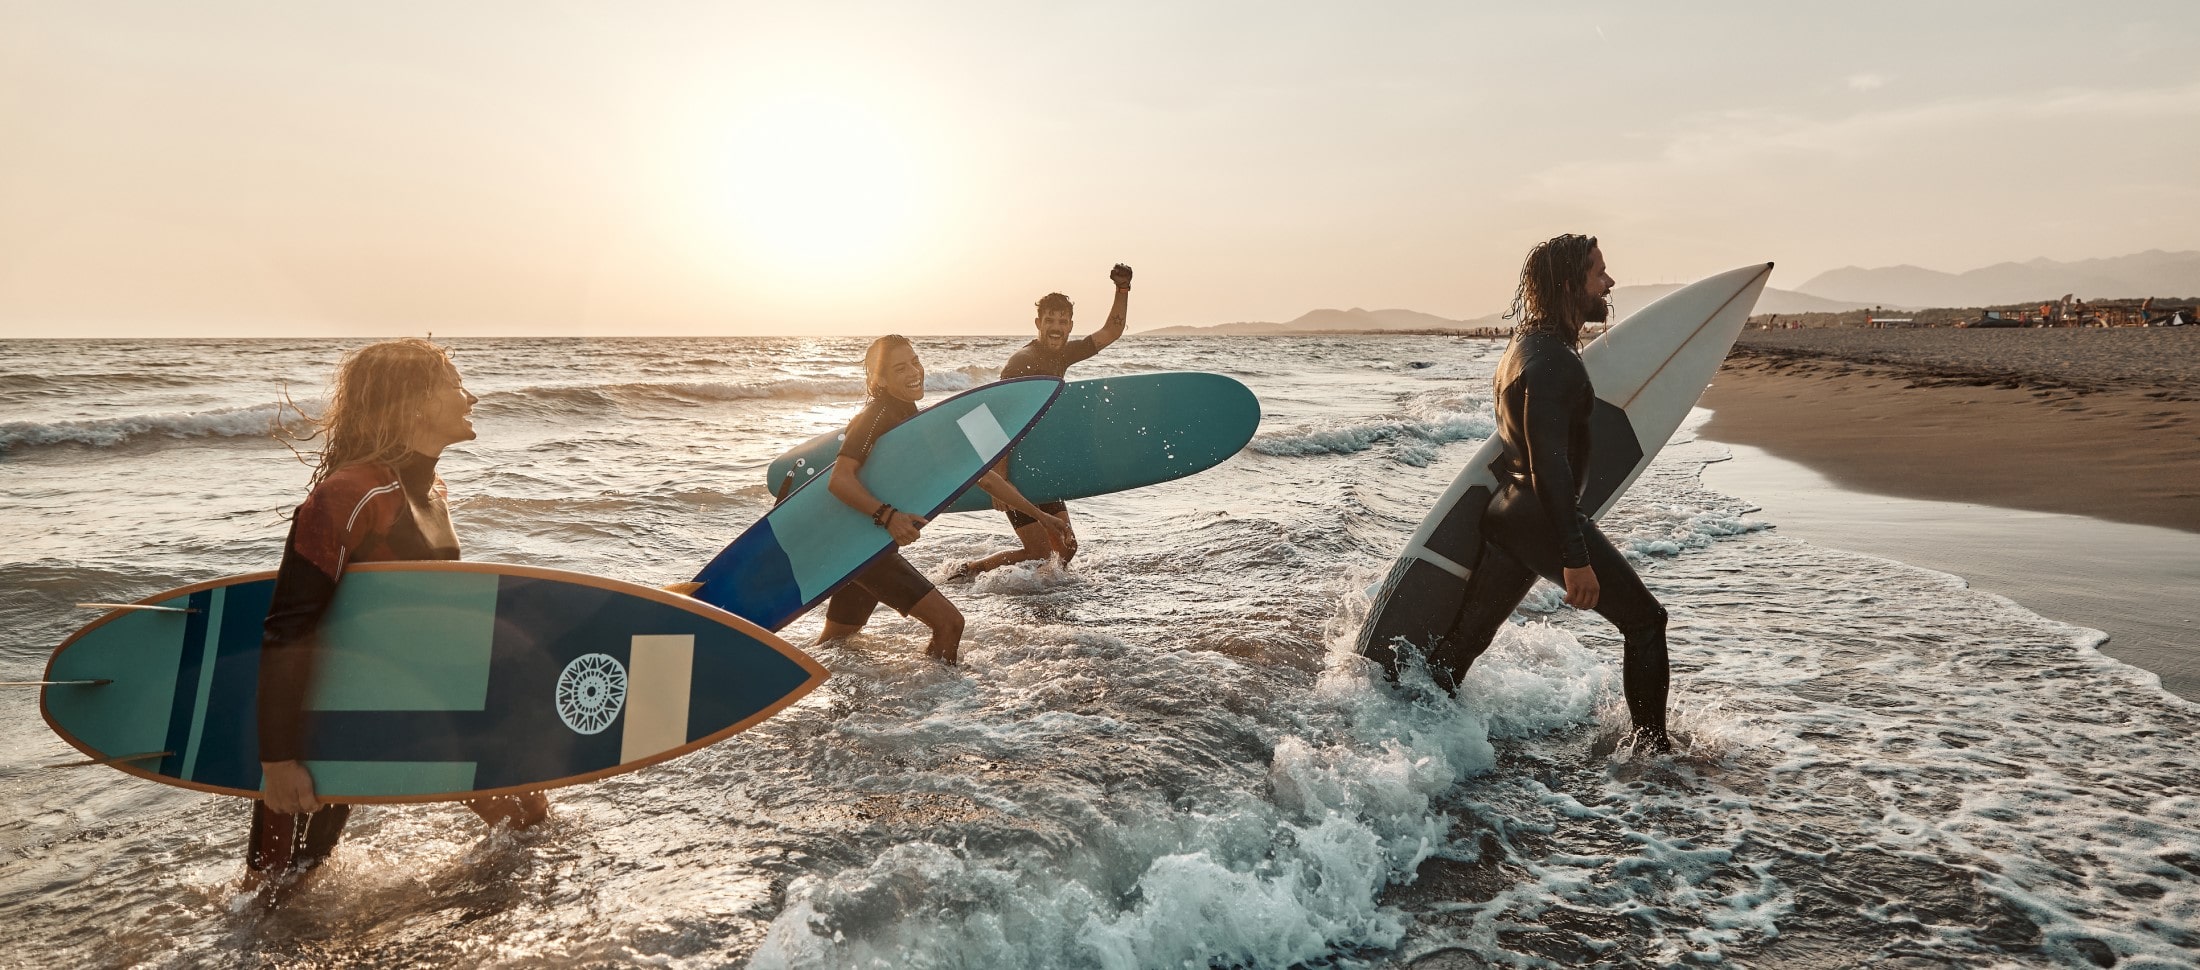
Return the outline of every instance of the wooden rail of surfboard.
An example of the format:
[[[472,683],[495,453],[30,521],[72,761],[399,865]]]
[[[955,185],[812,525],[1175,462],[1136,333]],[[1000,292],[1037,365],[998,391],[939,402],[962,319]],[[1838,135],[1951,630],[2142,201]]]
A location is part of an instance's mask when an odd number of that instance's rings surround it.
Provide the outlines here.
[[[129,762],[167,757],[175,753],[171,751],[160,751],[85,760],[42,766],[46,768],[66,768],[90,766],[113,765]]]
[[[109,603],[99,602],[82,602],[74,604],[77,608],[179,613],[196,613],[197,609],[178,607],[171,607],[147,604]]]

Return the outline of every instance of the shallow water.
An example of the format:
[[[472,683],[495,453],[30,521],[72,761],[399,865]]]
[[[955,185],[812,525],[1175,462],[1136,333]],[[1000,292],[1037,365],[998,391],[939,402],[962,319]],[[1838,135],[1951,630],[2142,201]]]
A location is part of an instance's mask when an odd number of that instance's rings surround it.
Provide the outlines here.
[[[1705,466],[1702,479],[1713,488],[1749,498],[1784,532],[1820,545],[1878,555],[1961,575],[1975,588],[2006,595],[2035,612],[2102,630],[2110,636],[2101,651],[2161,675],[2164,687],[2187,700],[2200,699],[2200,534],[2079,516],[1861,493],[1839,488],[1813,470],[1746,445],[1720,443],[1737,458]]]
[[[555,821],[545,833],[485,835],[469,814],[447,807],[362,807],[331,867],[289,907],[267,912],[238,887],[245,806],[100,769],[38,770],[75,754],[43,728],[32,691],[0,694],[0,952],[32,964],[646,964],[685,967],[1631,966],[2191,966],[2200,940],[2200,792],[2191,745],[2200,711],[2093,648],[2099,634],[2046,620],[1945,575],[1782,537],[1697,479],[1719,446],[1685,440],[1668,449],[1605,523],[1672,612],[1680,756],[1637,760],[1609,750],[1619,727],[1615,634],[1540,586],[1454,701],[1416,677],[1386,686],[1348,649],[1371,583],[1489,426],[1488,376],[1499,345],[1441,338],[1131,338],[1074,371],[1078,378],[1167,368],[1227,372],[1255,388],[1268,416],[1251,449],[1185,482],[1075,504],[1085,551],[1069,568],[1024,566],[945,588],[971,619],[961,668],[924,661],[922,627],[889,615],[852,641],[815,650],[835,678],[798,705],[737,738],[677,761],[553,795]],[[309,407],[340,346],[331,342],[0,342],[0,677],[29,680],[82,616],[68,606],[271,566],[306,470],[260,434],[282,380]],[[683,578],[765,509],[764,463],[855,410],[857,340],[455,340],[482,432],[443,461],[468,558],[531,562],[655,584]],[[939,394],[983,382],[1016,343],[1001,337],[919,340]],[[997,515],[947,516],[910,553],[931,573],[1010,541]],[[815,637],[815,614],[787,631],[798,645]]]

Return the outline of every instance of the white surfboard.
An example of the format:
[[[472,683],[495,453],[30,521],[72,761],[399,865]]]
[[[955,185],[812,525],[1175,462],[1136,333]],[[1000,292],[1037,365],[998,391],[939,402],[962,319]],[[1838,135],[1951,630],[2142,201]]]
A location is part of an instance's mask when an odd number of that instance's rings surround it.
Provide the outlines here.
[[[1609,329],[1581,352],[1598,400],[1591,426],[1590,467],[1583,475],[1581,504],[1596,519],[1606,513],[1676,431],[1730,351],[1768,279],[1772,263],[1741,267],[1675,290]],[[1503,452],[1494,434],[1480,447],[1407,542],[1375,598],[1359,640],[1359,652],[1393,670],[1402,644],[1423,651],[1454,624],[1482,549],[1480,516],[1499,483],[1490,468]]]

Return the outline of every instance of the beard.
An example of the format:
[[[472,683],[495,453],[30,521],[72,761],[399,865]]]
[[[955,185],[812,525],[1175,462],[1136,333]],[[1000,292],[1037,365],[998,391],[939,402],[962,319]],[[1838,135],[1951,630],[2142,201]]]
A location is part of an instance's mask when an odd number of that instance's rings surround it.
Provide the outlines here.
[[[1610,305],[1606,300],[1584,298],[1583,321],[1587,323],[1603,323],[1607,321],[1610,315]]]

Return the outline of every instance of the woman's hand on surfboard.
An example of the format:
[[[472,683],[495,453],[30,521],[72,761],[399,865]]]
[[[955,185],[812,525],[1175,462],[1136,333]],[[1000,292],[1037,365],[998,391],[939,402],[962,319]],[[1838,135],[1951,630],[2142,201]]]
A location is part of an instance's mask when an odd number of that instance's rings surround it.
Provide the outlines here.
[[[908,545],[917,541],[920,536],[922,528],[928,524],[928,519],[897,510],[888,520],[887,529],[890,535],[898,545]]]
[[[1566,589],[1565,603],[1578,609],[1588,610],[1596,608],[1600,593],[1600,585],[1592,567],[1563,567],[1563,577]]]
[[[310,814],[321,809],[310,772],[299,760],[277,762],[262,762],[263,774],[263,799],[271,811],[284,814]]]

